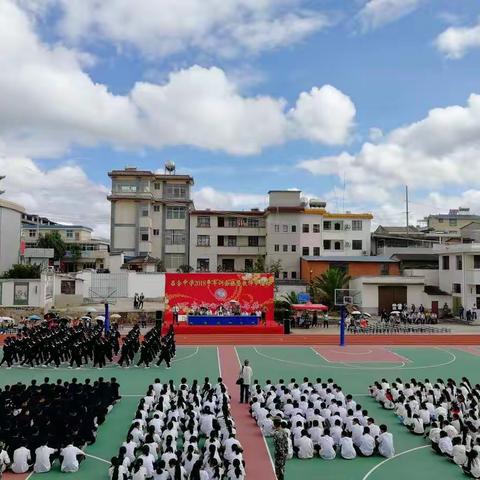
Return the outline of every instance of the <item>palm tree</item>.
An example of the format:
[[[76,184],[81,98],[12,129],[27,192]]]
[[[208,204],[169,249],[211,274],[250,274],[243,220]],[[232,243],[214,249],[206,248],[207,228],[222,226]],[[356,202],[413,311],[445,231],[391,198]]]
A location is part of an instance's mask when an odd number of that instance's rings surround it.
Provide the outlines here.
[[[296,292],[292,291],[290,293],[286,293],[282,295],[281,299],[291,305],[300,303],[298,299],[298,295]]]
[[[347,287],[350,279],[346,272],[337,268],[331,268],[322,274],[314,279],[311,284],[312,290],[319,299],[329,307],[333,307],[335,304],[335,290],[339,289],[343,289]]]

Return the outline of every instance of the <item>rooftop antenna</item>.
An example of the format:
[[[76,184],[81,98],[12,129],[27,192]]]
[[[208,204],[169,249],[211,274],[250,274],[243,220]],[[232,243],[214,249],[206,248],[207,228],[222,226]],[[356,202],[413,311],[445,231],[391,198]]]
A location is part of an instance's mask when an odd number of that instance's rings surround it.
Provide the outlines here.
[[[164,169],[165,167],[165,174],[170,175],[175,175],[176,169],[175,163],[173,161],[169,160],[165,163]]]

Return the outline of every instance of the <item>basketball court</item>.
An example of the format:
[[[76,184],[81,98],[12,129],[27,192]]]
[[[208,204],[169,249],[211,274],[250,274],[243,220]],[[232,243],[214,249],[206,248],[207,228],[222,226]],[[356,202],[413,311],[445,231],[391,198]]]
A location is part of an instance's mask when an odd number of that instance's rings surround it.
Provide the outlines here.
[[[410,434],[397,421],[392,412],[381,409],[367,394],[368,386],[377,379],[385,378],[391,380],[398,376],[405,380],[412,378],[429,379],[468,376],[474,382],[478,381],[478,352],[470,352],[470,347],[436,346],[421,347],[401,346],[347,346],[342,349],[336,346],[179,346],[177,356],[170,370],[162,368],[120,368],[112,365],[102,370],[84,368],[80,370],[36,368],[1,369],[0,383],[4,385],[20,381],[27,383],[34,378],[41,382],[46,375],[52,380],[59,378],[66,380],[75,377],[79,379],[116,376],[121,386],[122,400],[117,404],[99,429],[96,443],[86,449],[87,457],[79,472],[67,476],[74,479],[106,480],[110,457],[115,455],[126,434],[140,397],[158,375],[163,382],[171,378],[178,382],[182,376],[201,380],[206,376],[215,379],[221,373],[233,396],[232,409],[237,423],[239,436],[245,450],[248,479],[275,479],[270,457],[271,442],[267,440],[269,451],[259,430],[251,419],[245,406],[238,404],[237,378],[239,361],[248,358],[254,370],[254,376],[262,383],[267,379],[275,381],[283,377],[287,382],[293,377],[300,381],[305,375],[314,380],[318,377],[324,379],[331,378],[366,408],[377,423],[386,423],[395,436],[396,457],[387,460],[380,457],[360,458],[350,461],[339,458],[332,461],[293,459],[287,462],[286,479],[305,478],[340,478],[350,480],[378,480],[387,478],[399,480],[420,471],[423,480],[465,478],[459,468],[432,453],[426,441]],[[30,474],[29,478],[57,479],[65,478],[56,464],[52,472],[44,474]],[[22,479],[28,476],[7,474],[6,479]]]

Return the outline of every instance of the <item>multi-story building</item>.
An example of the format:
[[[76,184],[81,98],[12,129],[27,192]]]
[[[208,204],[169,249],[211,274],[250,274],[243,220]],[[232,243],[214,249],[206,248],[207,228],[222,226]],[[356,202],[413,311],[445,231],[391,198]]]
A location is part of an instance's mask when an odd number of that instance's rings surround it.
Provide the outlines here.
[[[22,237],[25,243],[25,253],[33,252],[32,255],[38,255],[38,251],[37,246],[39,239],[47,233],[58,232],[63,241],[67,244],[67,250],[64,258],[58,261],[57,267],[64,272],[73,272],[89,268],[97,270],[107,268],[109,252],[109,242],[106,240],[92,238],[92,229],[88,227],[79,225],[66,225],[53,222],[47,219],[43,219],[43,222],[35,224],[33,221],[27,221],[22,224]],[[26,258],[24,263],[39,263],[36,261],[30,261]],[[75,248],[68,250],[69,245],[75,245]]]
[[[434,251],[439,255],[439,285],[440,289],[452,295],[452,307],[454,312],[458,313],[459,307],[462,306],[466,309],[472,309],[475,304],[476,308],[480,308],[480,243],[438,245],[434,247]]]
[[[176,175],[173,163],[166,163],[164,174],[128,167],[122,170],[114,170],[108,173],[112,180],[112,189],[108,199],[111,203],[111,245],[112,253],[123,252],[126,257],[153,257],[164,263],[167,270],[176,270],[179,266],[188,264],[189,254],[189,214],[192,204],[190,188],[193,184],[193,178],[188,175]]]
[[[280,260],[282,265],[281,279],[300,279],[300,257],[313,257],[320,258],[332,256],[364,256],[370,254],[370,226],[373,216],[369,213],[332,213],[327,211],[325,202],[313,199],[308,202],[302,199],[300,191],[269,191],[269,203],[266,211],[267,221],[267,259],[271,261]]]
[[[256,209],[249,211],[229,211],[195,210],[191,212],[190,229],[190,266],[197,271],[248,271],[252,269],[257,259],[266,255],[266,243],[265,212]]]
[[[457,209],[451,209],[448,214],[430,214],[421,221],[422,225],[432,232],[436,232],[449,235],[450,236],[460,236],[460,229],[471,223],[473,221],[480,221],[480,215],[470,214],[470,208],[460,207]]]
[[[23,207],[15,203],[6,200],[0,199],[0,274],[11,268],[13,264],[17,264],[19,261],[19,257],[21,238],[21,216],[24,211]]]
[[[258,258],[263,257],[268,266],[279,261],[281,268],[280,279],[285,280],[300,280],[300,257],[349,256],[368,255],[370,250],[370,222],[373,215],[346,213],[334,214],[326,211],[324,202],[312,200],[308,203],[302,200],[300,191],[269,191],[269,202],[266,210],[236,211],[222,211],[200,210],[191,212],[190,265],[197,271],[238,271],[249,270]]]

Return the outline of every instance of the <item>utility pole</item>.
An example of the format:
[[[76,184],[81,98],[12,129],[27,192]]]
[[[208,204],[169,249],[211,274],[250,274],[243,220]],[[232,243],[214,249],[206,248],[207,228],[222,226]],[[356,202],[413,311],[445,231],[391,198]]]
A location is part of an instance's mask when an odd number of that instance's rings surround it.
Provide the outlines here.
[[[408,185],[406,185],[405,188],[405,193],[406,211],[406,231],[407,237],[409,234],[409,206],[408,189]]]

